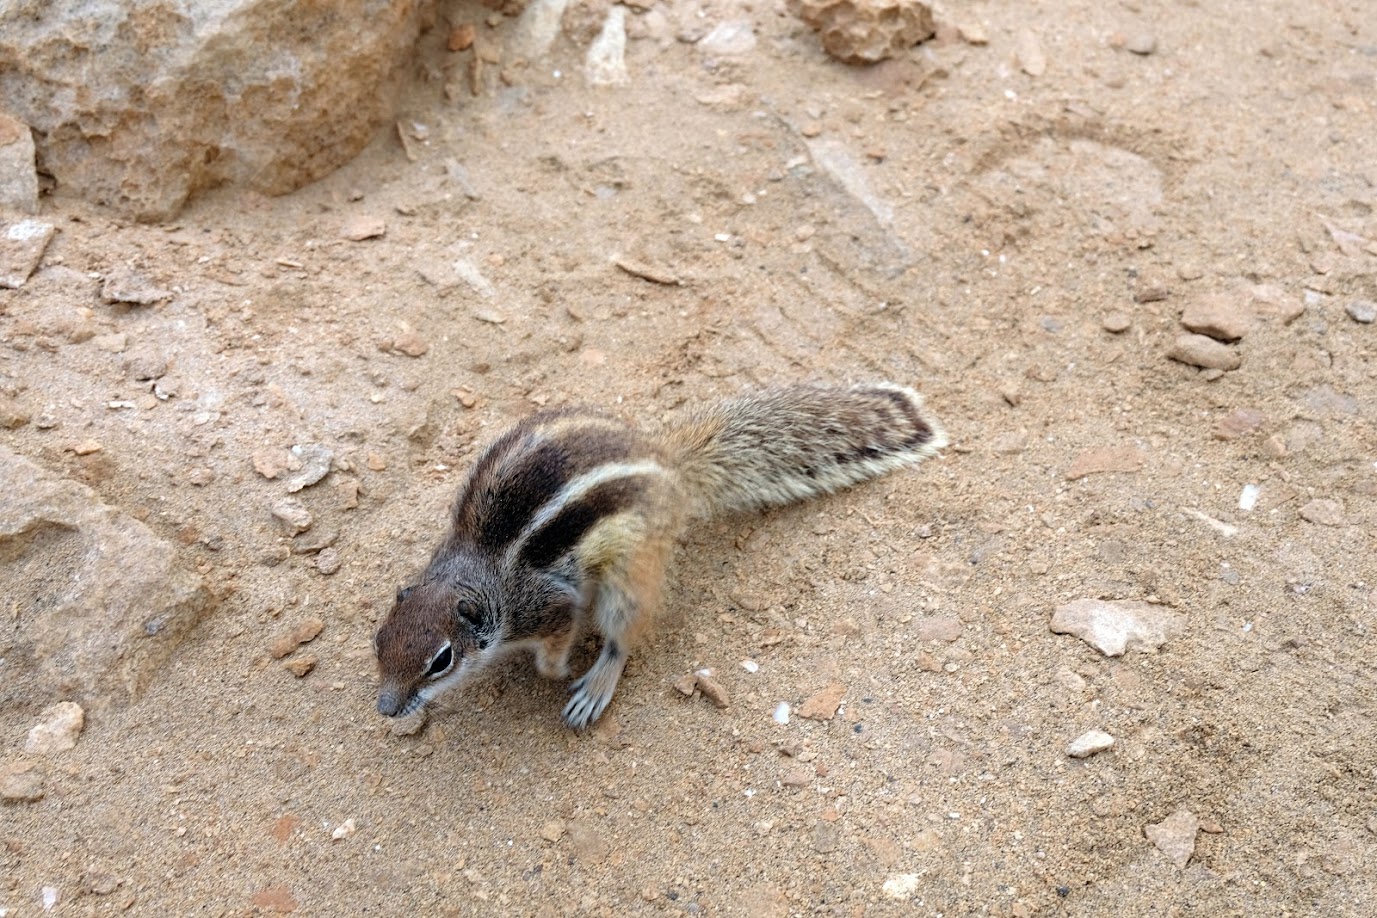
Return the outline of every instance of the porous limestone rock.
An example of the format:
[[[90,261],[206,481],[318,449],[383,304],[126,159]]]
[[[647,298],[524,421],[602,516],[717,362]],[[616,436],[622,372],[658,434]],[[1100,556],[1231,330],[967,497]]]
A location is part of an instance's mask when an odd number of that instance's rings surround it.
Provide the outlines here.
[[[930,5],[920,0],[789,0],[790,9],[820,35],[824,49],[830,56],[847,63],[874,63],[891,57],[932,36],[936,30]]]
[[[0,625],[0,708],[41,707],[59,699],[76,699],[99,706],[132,700],[149,684],[172,651],[214,605],[200,577],[177,567],[174,548],[142,523],[100,502],[88,487],[54,475],[7,449],[0,448],[0,596],[5,596],[6,610]]]
[[[0,109],[0,211],[9,211],[26,214],[36,214],[38,210],[38,182],[35,167],[35,149],[30,129],[27,125],[9,116]]]
[[[0,5],[0,96],[9,112],[35,130],[39,170],[55,177],[59,193],[72,192],[144,220],[170,217],[196,191],[229,182],[268,194],[284,194],[331,172],[358,153],[391,113],[392,77],[413,55],[415,39],[433,0],[333,0],[327,4],[267,0],[11,0]]]

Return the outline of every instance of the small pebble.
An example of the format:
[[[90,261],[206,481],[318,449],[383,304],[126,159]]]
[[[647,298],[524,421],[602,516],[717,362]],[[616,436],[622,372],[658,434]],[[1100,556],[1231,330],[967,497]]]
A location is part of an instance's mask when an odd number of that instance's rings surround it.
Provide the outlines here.
[[[704,669],[694,673],[697,687],[704,697],[710,701],[719,709],[726,709],[729,705],[729,699],[725,688],[714,678],[711,670]]]
[[[318,482],[329,473],[334,453],[326,446],[320,444],[294,445],[290,451],[293,458],[301,462],[300,469],[287,482],[287,492],[294,493]]]
[[[1254,509],[1261,492],[1260,486],[1253,484],[1248,484],[1243,487],[1238,502],[1239,509],[1246,512]]]
[[[751,659],[746,659],[741,661],[740,666],[746,671],[753,674],[758,672],[760,667],[758,663]]]
[[[0,768],[0,800],[7,803],[28,802],[35,802],[43,798],[44,794],[42,773],[34,763],[24,762],[15,762]]]
[[[1213,432],[1215,437],[1222,440],[1234,440],[1255,433],[1266,421],[1265,415],[1257,409],[1245,407],[1238,409],[1219,421],[1216,425]]]
[[[314,655],[302,655],[304,656],[296,657],[283,663],[284,668],[298,678],[303,678],[313,671],[318,662],[318,658]]]
[[[1204,369],[1233,370],[1241,366],[1242,358],[1237,350],[1212,338],[1199,334],[1186,334],[1178,337],[1166,356],[1179,362]]]
[[[1073,758],[1086,758],[1111,748],[1115,741],[1113,736],[1101,730],[1090,730],[1077,738],[1069,744],[1066,751],[1067,755]]]
[[[270,480],[277,478],[287,467],[287,457],[284,451],[279,448],[265,448],[253,452],[251,459],[255,471],[263,477]]]
[[[1355,321],[1362,324],[1371,324],[1377,321],[1377,303],[1364,300],[1357,300],[1346,304],[1345,311]]]
[[[1251,309],[1233,296],[1225,294],[1211,294],[1196,298],[1186,306],[1181,318],[1182,325],[1189,330],[1221,341],[1230,342],[1239,340],[1251,330],[1254,321]]]
[[[341,237],[350,241],[360,241],[383,236],[386,231],[386,224],[384,218],[367,215],[359,214],[350,217],[346,220],[341,229]]]
[[[1128,314],[1120,312],[1112,312],[1103,316],[1101,321],[1103,329],[1113,334],[1118,334],[1128,330],[1131,326],[1132,319]]]
[[[418,358],[427,353],[429,349],[429,344],[424,338],[414,331],[405,331],[392,341],[392,349],[409,357]]]
[[[142,272],[126,266],[119,266],[108,272],[102,284],[101,293],[103,299],[110,303],[123,303],[133,305],[151,305],[172,297],[171,291],[158,287]]]
[[[1150,55],[1155,52],[1157,45],[1156,38],[1152,33],[1140,32],[1128,39],[1125,45],[1126,49],[1132,53],[1144,56]]]
[[[280,659],[291,653],[299,646],[315,639],[323,631],[324,623],[322,619],[312,616],[301,621],[277,637],[269,646],[269,651],[274,659]]]
[[[963,625],[960,619],[953,616],[925,616],[915,620],[914,624],[915,636],[919,641],[953,642],[959,638],[963,629]]]
[[[300,500],[293,498],[285,498],[272,506],[272,515],[286,526],[294,535],[309,530],[313,523],[313,517]]]
[[[791,710],[790,705],[786,702],[780,701],[773,712],[772,717],[777,724],[786,725],[789,723]]]
[[[332,840],[338,841],[347,839],[356,834],[357,828],[355,819],[351,816],[334,829],[331,834]]]
[[[1145,826],[1144,833],[1151,842],[1179,868],[1185,868],[1194,853],[1196,835],[1199,828],[1199,823],[1196,817],[1186,809],[1181,809],[1160,823]]]
[[[316,560],[316,567],[321,574],[327,576],[332,575],[340,569],[342,562],[338,551],[330,546],[321,550]]]
[[[34,754],[47,754],[69,750],[75,746],[78,738],[84,727],[84,709],[74,702],[59,702],[43,711],[40,722],[29,730],[24,751]]]
[[[810,719],[821,720],[832,720],[847,690],[845,684],[834,682],[809,697],[799,709],[799,716]]]
[[[1034,77],[1042,76],[1046,72],[1047,60],[1037,35],[1031,30],[1026,28],[1020,28],[1015,38],[1015,53],[1021,69],[1027,74]]]
[[[1308,522],[1319,525],[1334,527],[1343,526],[1346,520],[1343,504],[1337,500],[1315,499],[1301,507],[1299,512],[1301,517]]]
[[[556,819],[545,823],[540,830],[540,834],[542,838],[551,843],[558,842],[564,834],[566,830],[566,824],[561,820]]]

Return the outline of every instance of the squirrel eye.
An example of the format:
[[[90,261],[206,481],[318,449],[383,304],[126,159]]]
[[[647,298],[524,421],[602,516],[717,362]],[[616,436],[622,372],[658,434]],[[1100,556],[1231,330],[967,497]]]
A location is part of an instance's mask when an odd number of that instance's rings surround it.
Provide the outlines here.
[[[450,644],[446,643],[432,660],[426,672],[426,678],[436,678],[446,673],[451,668],[453,661],[453,652]]]

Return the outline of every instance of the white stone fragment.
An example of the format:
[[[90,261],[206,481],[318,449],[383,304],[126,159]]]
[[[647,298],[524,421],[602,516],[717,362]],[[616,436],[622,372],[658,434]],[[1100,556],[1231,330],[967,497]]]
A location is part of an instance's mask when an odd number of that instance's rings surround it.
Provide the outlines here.
[[[1179,635],[1184,629],[1184,617],[1144,602],[1083,599],[1059,607],[1051,618],[1050,629],[1055,633],[1068,633],[1077,636],[1108,656],[1119,656],[1128,650],[1154,652],[1168,640]]]
[[[1239,498],[1238,505],[1239,509],[1246,512],[1254,509],[1260,496],[1261,490],[1260,486],[1253,484],[1248,484],[1243,487]]]
[[[48,754],[68,750],[74,747],[84,726],[84,712],[81,706],[73,702],[60,702],[46,709],[43,713],[41,721],[29,730],[24,751],[34,754]]]
[[[908,873],[895,875],[886,879],[882,887],[884,894],[891,899],[902,900],[907,900],[913,897],[919,886],[920,878],[918,874]]]
[[[1086,758],[1111,748],[1115,741],[1114,737],[1103,731],[1095,729],[1083,734],[1070,743],[1066,751],[1067,755],[1073,758]]]
[[[625,29],[626,7],[614,4],[610,9],[601,31],[589,47],[585,61],[585,75],[588,83],[593,86],[615,86],[628,84],[629,77],[625,62],[626,33]]]
[[[789,723],[791,710],[790,705],[786,702],[781,701],[775,709],[772,716],[775,722],[782,725],[786,725]]]

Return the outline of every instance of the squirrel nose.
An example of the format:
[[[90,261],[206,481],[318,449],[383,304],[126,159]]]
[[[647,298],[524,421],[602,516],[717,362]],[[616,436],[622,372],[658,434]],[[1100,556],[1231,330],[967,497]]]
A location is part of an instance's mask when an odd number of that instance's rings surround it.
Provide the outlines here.
[[[387,717],[396,717],[403,706],[399,693],[394,690],[383,690],[379,695],[377,703],[377,709],[380,714]]]

